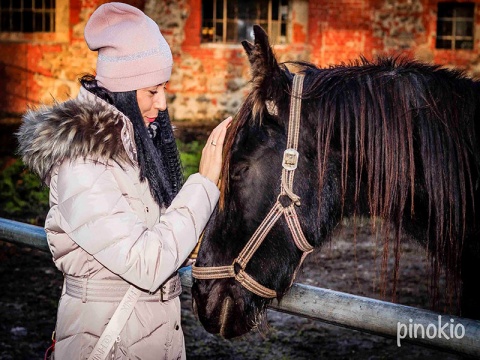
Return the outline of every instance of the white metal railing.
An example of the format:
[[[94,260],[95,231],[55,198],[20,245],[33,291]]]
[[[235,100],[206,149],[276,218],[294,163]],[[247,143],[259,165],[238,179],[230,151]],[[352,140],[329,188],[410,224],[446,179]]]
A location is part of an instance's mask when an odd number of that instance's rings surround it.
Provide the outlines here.
[[[480,358],[480,321],[443,314],[416,308],[330,290],[295,283],[279,304],[275,300],[269,307],[275,310],[291,314],[310,318],[352,329],[399,340],[424,346],[436,348],[449,352],[473,356]],[[45,251],[49,251],[44,230],[40,227],[0,218],[0,240],[33,247]],[[186,287],[192,287],[191,267],[180,269],[182,285]],[[414,319],[413,323],[408,320]]]

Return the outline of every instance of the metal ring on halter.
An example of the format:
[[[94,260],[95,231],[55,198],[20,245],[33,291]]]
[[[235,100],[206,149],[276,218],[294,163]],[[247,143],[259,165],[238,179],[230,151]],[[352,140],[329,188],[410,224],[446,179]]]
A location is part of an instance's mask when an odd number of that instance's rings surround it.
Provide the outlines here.
[[[211,143],[211,145],[216,146],[217,145],[216,142],[212,140]]]

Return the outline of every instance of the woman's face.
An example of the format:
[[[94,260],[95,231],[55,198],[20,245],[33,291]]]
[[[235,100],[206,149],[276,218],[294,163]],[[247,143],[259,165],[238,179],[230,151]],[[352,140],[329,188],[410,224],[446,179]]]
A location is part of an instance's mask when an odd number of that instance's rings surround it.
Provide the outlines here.
[[[137,91],[137,102],[146,127],[147,126],[156,119],[159,111],[163,111],[167,108],[166,101],[165,90],[166,82],[155,86],[139,89]]]

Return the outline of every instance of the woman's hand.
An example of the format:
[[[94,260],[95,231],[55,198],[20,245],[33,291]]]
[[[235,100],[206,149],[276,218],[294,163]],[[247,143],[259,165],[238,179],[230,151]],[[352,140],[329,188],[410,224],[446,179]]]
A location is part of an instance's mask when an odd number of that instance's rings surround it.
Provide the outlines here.
[[[199,167],[199,173],[209,179],[217,185],[220,176],[222,165],[222,159],[223,147],[226,131],[232,121],[232,117],[228,117],[215,128],[210,135],[205,146],[202,151],[202,155]]]

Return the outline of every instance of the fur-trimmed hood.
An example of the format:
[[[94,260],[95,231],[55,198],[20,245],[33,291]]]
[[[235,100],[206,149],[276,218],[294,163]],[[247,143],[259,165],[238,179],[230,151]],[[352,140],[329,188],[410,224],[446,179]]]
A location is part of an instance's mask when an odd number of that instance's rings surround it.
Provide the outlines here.
[[[50,107],[45,106],[27,111],[23,117],[23,122],[17,133],[19,144],[18,152],[27,166],[41,177],[42,181],[47,182],[51,172],[54,166],[67,158],[73,159],[81,157],[99,161],[113,160],[121,164],[136,164],[136,150],[132,123],[128,118],[111,105],[92,94],[82,87],[77,98],[61,103],[57,103]]]

